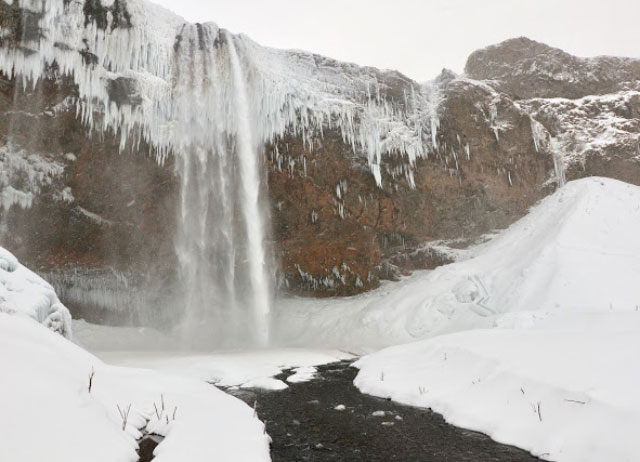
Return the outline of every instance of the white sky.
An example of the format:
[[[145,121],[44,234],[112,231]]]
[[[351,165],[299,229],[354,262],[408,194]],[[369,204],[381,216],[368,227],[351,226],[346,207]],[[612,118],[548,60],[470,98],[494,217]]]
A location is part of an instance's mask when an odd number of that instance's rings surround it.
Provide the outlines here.
[[[512,37],[526,36],[580,56],[607,54],[640,57],[640,0],[151,0],[167,7],[192,22],[212,21],[233,32],[246,34],[261,44],[279,48],[303,49],[346,61],[383,68],[396,69],[419,81],[432,79],[445,67],[461,73],[467,57],[474,50]]]

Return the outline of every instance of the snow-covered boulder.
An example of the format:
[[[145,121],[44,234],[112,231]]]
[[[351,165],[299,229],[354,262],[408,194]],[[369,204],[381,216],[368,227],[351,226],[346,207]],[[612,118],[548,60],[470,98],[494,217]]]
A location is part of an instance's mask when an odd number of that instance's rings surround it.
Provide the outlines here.
[[[59,300],[52,286],[37,275],[19,263],[15,256],[0,246],[0,313],[16,314],[28,317],[38,322],[69,339],[72,335],[71,316],[68,310]]]

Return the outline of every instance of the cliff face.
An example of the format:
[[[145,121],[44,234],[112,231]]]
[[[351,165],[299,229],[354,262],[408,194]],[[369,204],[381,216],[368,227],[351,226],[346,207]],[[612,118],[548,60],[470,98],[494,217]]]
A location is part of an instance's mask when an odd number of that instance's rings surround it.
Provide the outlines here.
[[[161,281],[172,277],[175,260],[172,241],[176,223],[176,202],[177,180],[170,164],[160,165],[142,149],[128,147],[121,151],[114,136],[92,132],[79,120],[68,102],[77,96],[76,87],[66,78],[60,78],[53,70],[33,88],[24,89],[19,80],[0,77],[0,235],[3,243],[27,261],[55,286],[73,311],[97,322],[110,318],[137,319],[136,308],[145,303],[157,303],[167,294],[160,291]],[[118,315],[108,316],[115,309]]]
[[[417,268],[430,268],[451,261],[446,247],[464,246],[520,218],[531,205],[568,179],[598,174],[640,184],[640,103],[638,61],[620,58],[581,59],[526,39],[516,39],[476,52],[469,58],[464,77],[446,71],[429,84],[419,84],[397,73],[358,67],[307,53],[272,51],[208,25],[185,25],[181,19],[141,1],[118,2],[107,8],[92,1],[77,10],[63,2],[44,1],[50,8],[39,12],[0,1],[2,36],[0,43],[0,239],[2,244],[48,279],[74,314],[98,321],[156,322],[163,305],[171,306],[179,286],[176,231],[184,222],[183,176],[174,160],[209,141],[206,126],[219,116],[209,106],[225,109],[234,105],[226,91],[227,68],[209,65],[206,56],[225,60],[236,54],[244,66],[258,139],[264,154],[263,194],[268,194],[271,251],[277,264],[280,291],[316,296],[351,295],[376,287],[381,279],[393,278]],[[80,28],[77,36],[64,35],[53,20],[60,14]],[[214,86],[226,105],[206,104]],[[162,22],[161,36],[154,39],[155,20]],[[44,45],[52,34],[58,38],[53,49]],[[193,105],[198,118],[183,115]]]

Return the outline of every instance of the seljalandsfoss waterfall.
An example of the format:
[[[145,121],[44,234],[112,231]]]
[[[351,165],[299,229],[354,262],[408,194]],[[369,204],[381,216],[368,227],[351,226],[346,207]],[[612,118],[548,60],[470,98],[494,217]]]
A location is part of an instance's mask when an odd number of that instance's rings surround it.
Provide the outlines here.
[[[180,266],[180,279],[186,291],[185,300],[184,334],[192,338],[195,332],[200,336],[229,336],[235,339],[248,329],[257,344],[264,346],[268,343],[269,315],[274,283],[267,246],[268,217],[263,190],[264,167],[262,161],[263,149],[256,136],[257,117],[249,100],[248,81],[232,35],[210,25],[184,25],[174,47],[177,64],[173,78],[172,99],[179,136],[184,137],[176,163],[181,182],[178,230],[175,243]]]
[[[162,163],[171,155],[179,181],[179,201],[174,242],[178,264],[175,306],[166,307],[178,313],[177,333],[186,346],[221,344],[240,337],[243,344],[266,346],[269,336],[269,315],[274,286],[273,269],[268,247],[268,210],[264,193],[263,135],[257,128],[261,116],[254,103],[259,80],[251,66],[244,42],[213,24],[166,25],[173,32],[159,43],[155,40],[163,31],[126,27],[119,31],[112,22],[100,30],[95,23],[87,28],[82,12],[67,2],[48,0],[21,4],[36,18],[46,35],[29,41],[26,21],[23,37],[38,53],[26,48],[3,50],[3,68],[10,69],[23,80],[25,88],[36,83],[46,70],[58,66],[62,73],[71,74],[79,86],[80,98],[74,102],[83,121],[97,130],[112,130],[121,133],[121,148],[133,140],[142,138],[150,143],[158,161]],[[141,94],[131,101],[115,99],[113,86],[108,84],[112,72],[135,75],[120,80],[126,90]],[[99,55],[71,53],[62,43],[88,40]],[[100,105],[105,113],[100,127],[94,117]],[[111,22],[119,19],[110,15]]]
[[[414,0],[278,1],[155,0],[188,16],[188,20],[149,0],[0,0],[0,462],[453,462],[637,462],[640,427],[640,133],[640,59],[596,55],[602,47],[639,42],[639,2],[580,3],[580,22],[568,2],[536,1],[534,11],[546,24],[536,29],[528,2],[419,2]],[[572,43],[583,45],[581,57],[524,37],[509,39],[463,56],[459,52],[523,29],[559,41],[570,22]],[[329,55],[353,56],[357,64],[297,49],[315,37]],[[263,46],[249,37],[285,44],[290,50]],[[368,55],[378,63],[398,70],[367,67]]]
[[[370,69],[325,62],[318,56],[263,48],[246,37],[234,35],[212,23],[192,25],[154,5],[139,1],[106,5],[54,0],[16,0],[13,7],[24,11],[25,19],[15,34],[21,45],[0,48],[0,70],[17,78],[16,93],[42,92],[46,82],[62,78],[76,89],[49,109],[54,114],[72,111],[93,137],[119,138],[119,151],[131,156],[154,156],[159,166],[172,164],[179,183],[174,223],[169,223],[164,211],[164,229],[174,229],[171,239],[176,260],[174,275],[164,276],[166,259],[141,267],[133,277],[110,269],[97,275],[79,276],[77,268],[47,274],[57,289],[81,304],[90,303],[108,311],[124,311],[145,322],[169,324],[185,345],[268,345],[271,314],[277,288],[290,284],[279,272],[270,226],[271,205],[267,183],[267,160],[281,172],[304,177],[317,161],[306,158],[323,142],[325,132],[340,140],[379,190],[385,173],[412,190],[415,186],[413,171],[416,160],[427,156],[435,144],[440,96],[438,84],[420,85]],[[357,289],[376,282],[371,273],[356,274],[348,263],[327,263],[327,276],[311,276],[298,264],[293,275],[311,289],[352,285]],[[348,180],[337,180],[331,214],[344,219]],[[79,205],[75,211],[107,227],[115,223]],[[289,152],[289,139],[301,140],[304,152]],[[46,171],[42,183],[54,183],[55,172]],[[72,189],[59,193],[73,203]],[[383,169],[383,155],[396,160]],[[365,192],[359,194],[359,203],[367,207]],[[14,194],[5,208],[22,199]],[[318,215],[311,206],[308,217]],[[133,278],[144,282],[134,287]],[[12,150],[24,153],[18,144]],[[135,196],[126,207],[135,206]]]

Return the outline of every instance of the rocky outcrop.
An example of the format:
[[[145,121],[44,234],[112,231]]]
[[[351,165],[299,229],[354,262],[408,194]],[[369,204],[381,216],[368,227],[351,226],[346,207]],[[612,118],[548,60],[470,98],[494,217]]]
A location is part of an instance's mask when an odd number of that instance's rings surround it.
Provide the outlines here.
[[[269,50],[247,41],[238,42],[239,53],[254,66],[248,72],[249,78],[261,72],[267,101],[255,102],[274,130],[264,145],[266,188],[269,196],[272,244],[280,291],[313,296],[353,295],[376,287],[381,279],[394,279],[413,270],[438,266],[451,260],[446,246],[465,246],[525,215],[528,208],[568,179],[591,175],[609,176],[640,184],[638,61],[620,58],[583,59],[526,39],[516,39],[476,52],[469,58],[464,77],[445,71],[433,82],[423,86],[398,73],[360,67],[305,53]],[[146,122],[137,111],[149,110],[151,96],[164,88],[142,71],[115,74],[103,66],[98,48],[68,49],[60,41],[54,55],[92,72],[94,91],[102,97],[86,105],[86,89],[55,61],[37,82],[6,72],[0,74],[0,242],[51,282],[74,315],[101,322],[159,322],[160,304],[172,305],[178,280],[175,237],[179,219],[180,179],[173,164],[175,152],[169,143],[159,154],[152,135],[164,140],[159,117],[138,132],[135,128]],[[106,34],[136,29],[136,17],[121,0],[105,10],[99,2],[85,2],[84,18]],[[25,40],[16,21],[38,27],[33,13],[0,1],[3,31],[0,46],[12,50]],[[173,17],[177,29],[175,51],[190,44],[202,52],[207,46],[224,47],[229,35],[198,25],[188,29]],[[179,68],[179,76],[197,79],[196,71]],[[272,118],[288,118],[286,125]]]
[[[639,90],[640,70],[640,60],[635,59],[605,56],[593,58],[582,58],[573,56],[559,49],[521,37],[479,50],[471,54],[466,63],[465,72],[470,78],[489,81],[490,85],[515,99],[562,97],[569,98],[578,98],[589,95],[599,95],[632,89]]]

